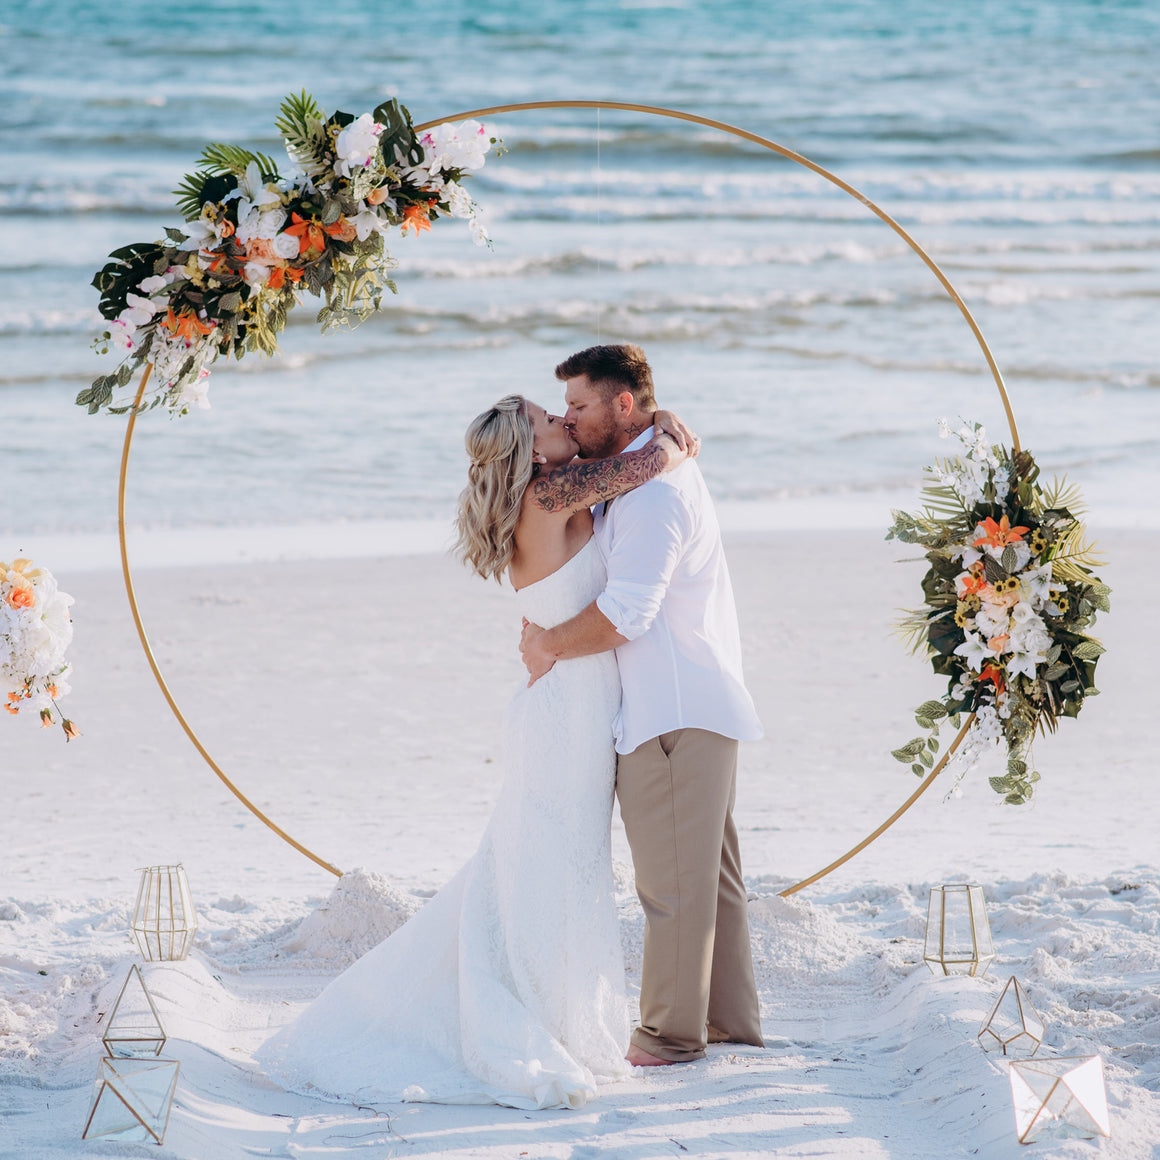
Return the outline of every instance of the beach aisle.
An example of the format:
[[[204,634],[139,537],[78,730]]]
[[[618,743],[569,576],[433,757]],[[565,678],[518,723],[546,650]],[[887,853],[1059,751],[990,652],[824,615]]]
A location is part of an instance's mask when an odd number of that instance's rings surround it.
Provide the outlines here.
[[[1136,1160],[1160,1137],[1156,980],[1160,936],[1148,673],[1157,642],[1147,614],[1156,532],[1104,532],[1115,613],[1098,627],[1110,651],[1100,665],[1102,696],[1036,748],[1043,779],[1031,808],[1002,807],[977,769],[948,802],[938,784],[887,836],[828,880],[786,901],[776,892],[847,848],[885,817],[916,783],[887,752],[911,734],[910,710],[940,684],[889,635],[895,607],[913,604],[920,566],[893,563],[908,552],[870,532],[737,533],[729,541],[752,685],[769,736],[745,749],[738,803],[767,1050],[714,1048],[705,1062],[636,1076],[577,1113],[408,1105],[360,1110],[284,1094],[257,1074],[249,1053],[345,964],[394,928],[470,855],[500,787],[499,714],[519,679],[512,594],[474,580],[441,555],[290,562],[143,568],[138,592],[156,654],[191,722],[234,779],[300,841],[351,873],[339,883],[268,832],[225,792],[171,719],[144,663],[115,571],[56,571],[76,600],[75,688],[67,706],[85,735],[69,745],[19,719],[3,733],[6,807],[0,819],[0,1157],[28,1160],[141,1155],[141,1147],[80,1142],[105,1017],[134,955],[126,933],[140,865],[183,861],[202,921],[190,961],[145,969],[182,1075],[165,1146],[149,1154],[201,1160],[249,1156],[646,1157],[658,1156],[1013,1157],[1023,1152],[1015,1140],[1006,1068],[978,1048],[974,1037],[1007,975],[1017,974],[1050,1024],[1046,1044],[1053,1054],[1102,1053],[1107,1068],[1113,1133],[1094,1154]],[[927,888],[940,881],[981,881],[987,893],[998,958],[984,980],[934,980],[920,960]],[[619,825],[615,850],[630,983],[638,979],[641,925]],[[1040,1143],[1037,1156],[1093,1155],[1092,1144]]]

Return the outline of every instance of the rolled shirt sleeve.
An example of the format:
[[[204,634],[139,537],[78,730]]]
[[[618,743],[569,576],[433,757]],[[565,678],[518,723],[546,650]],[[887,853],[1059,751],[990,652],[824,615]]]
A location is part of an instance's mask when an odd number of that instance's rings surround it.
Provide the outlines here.
[[[616,538],[606,562],[608,582],[596,601],[597,607],[621,635],[630,641],[639,638],[651,627],[658,614],[676,567],[690,538],[694,521],[684,494],[668,486],[646,487],[635,493],[631,504],[623,504],[617,515],[618,522]]]

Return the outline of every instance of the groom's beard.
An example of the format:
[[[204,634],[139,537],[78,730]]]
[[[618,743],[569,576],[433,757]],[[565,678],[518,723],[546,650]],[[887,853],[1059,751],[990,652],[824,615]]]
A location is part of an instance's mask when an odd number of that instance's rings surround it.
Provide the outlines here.
[[[595,430],[582,434],[573,428],[572,433],[579,446],[579,458],[587,460],[607,458],[619,452],[623,439],[623,433],[617,426],[613,416],[610,412]]]

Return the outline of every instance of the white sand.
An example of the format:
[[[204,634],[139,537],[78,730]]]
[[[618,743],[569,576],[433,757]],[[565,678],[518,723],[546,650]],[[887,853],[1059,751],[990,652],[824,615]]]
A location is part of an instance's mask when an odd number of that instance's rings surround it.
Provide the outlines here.
[[[1160,798],[1152,789],[1153,668],[1158,645],[1151,570],[1160,542],[1155,531],[1105,533],[1114,611],[1102,627],[1101,697],[1035,748],[1043,783],[1031,808],[1002,807],[977,769],[954,800],[938,784],[889,834],[832,877],[786,903],[776,891],[840,854],[886,816],[917,783],[887,752],[913,734],[912,707],[944,687],[889,634],[895,608],[915,603],[921,567],[891,562],[910,553],[868,531],[736,533],[729,540],[752,687],[770,736],[744,748],[738,806],[763,1002],[767,1051],[715,1049],[706,1062],[637,1076],[578,1113],[400,1106],[373,1112],[308,1101],[273,1090],[250,1065],[247,1053],[350,958],[387,932],[470,855],[499,789],[498,715],[519,678],[513,598],[436,555],[239,564],[207,541],[153,557],[206,562],[140,569],[137,589],[158,658],[191,722],[228,773],[293,835],[352,875],[322,911],[337,881],[273,836],[222,788],[171,717],[144,663],[116,571],[70,571],[41,554],[76,601],[75,689],[66,706],[85,736],[69,745],[22,719],[0,727],[4,801],[0,830],[0,1157],[173,1156],[210,1160],[246,1156],[652,1157],[669,1155],[1001,1158],[1018,1155],[1005,1068],[976,1047],[975,1032],[1005,977],[1015,972],[1051,1022],[1047,1046],[1055,1053],[1101,1052],[1108,1070],[1114,1137],[1100,1143],[1039,1143],[1039,1156],[1143,1157],[1160,1137],[1160,892],[1155,885]],[[191,961],[146,968],[183,1074],[165,1148],[81,1143],[79,1136],[100,1051],[100,1022],[134,956],[125,931],[140,865],[184,861],[203,920]],[[984,980],[933,980],[920,960],[928,885],[970,879],[986,887],[999,957]],[[625,870],[621,906],[631,969],[639,965],[640,917]],[[73,563],[103,564],[100,553],[80,545]]]

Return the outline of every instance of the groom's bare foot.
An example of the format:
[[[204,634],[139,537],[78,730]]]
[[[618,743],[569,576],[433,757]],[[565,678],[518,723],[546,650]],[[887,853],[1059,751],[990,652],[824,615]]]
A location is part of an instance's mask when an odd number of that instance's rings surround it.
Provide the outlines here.
[[[646,1067],[653,1066],[666,1066],[678,1062],[657,1057],[631,1044],[625,1058],[630,1065]]]

